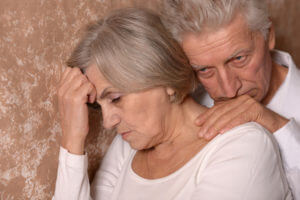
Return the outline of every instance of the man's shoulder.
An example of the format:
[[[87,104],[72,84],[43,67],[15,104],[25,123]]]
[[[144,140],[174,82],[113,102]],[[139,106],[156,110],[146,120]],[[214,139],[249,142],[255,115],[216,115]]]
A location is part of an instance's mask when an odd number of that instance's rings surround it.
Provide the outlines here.
[[[296,65],[291,55],[287,52],[275,49],[271,51],[272,60],[278,64],[289,68],[289,69],[292,68],[298,71],[300,71],[298,67]]]

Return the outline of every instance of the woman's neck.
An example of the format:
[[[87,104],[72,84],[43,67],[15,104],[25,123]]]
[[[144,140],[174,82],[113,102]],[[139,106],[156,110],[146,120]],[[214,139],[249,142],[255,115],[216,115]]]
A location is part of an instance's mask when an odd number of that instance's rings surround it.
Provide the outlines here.
[[[207,108],[198,104],[189,97],[188,97],[180,105],[175,105],[174,109],[171,113],[172,119],[168,120],[169,124],[167,128],[166,136],[162,142],[150,149],[137,152],[132,163],[132,169],[139,175],[148,179],[154,179],[164,177],[173,173],[179,169],[193,158],[207,143],[204,139],[200,139],[197,134],[199,127],[195,126],[194,121],[201,113],[205,112]]]
[[[197,146],[205,141],[199,138],[197,134],[200,128],[195,125],[195,119],[200,115],[208,109],[203,106],[196,103],[191,97],[187,97],[181,104],[175,104],[173,110],[172,110],[170,119],[167,121],[165,137],[162,142],[147,151],[149,151],[150,155],[156,158],[165,159],[172,156],[180,150],[186,149],[193,148],[194,145]]]

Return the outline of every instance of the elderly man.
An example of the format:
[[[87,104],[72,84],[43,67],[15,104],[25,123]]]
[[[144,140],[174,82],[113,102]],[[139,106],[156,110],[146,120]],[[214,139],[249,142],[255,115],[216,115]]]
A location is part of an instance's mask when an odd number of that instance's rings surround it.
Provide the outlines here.
[[[209,95],[204,95],[200,101],[211,107],[204,117],[198,118],[196,123],[201,127],[200,136],[209,139],[237,125],[251,121],[257,122],[273,133],[279,145],[287,177],[295,199],[300,199],[300,73],[289,54],[281,51],[273,50],[275,43],[275,36],[273,27],[269,17],[265,0],[165,0],[164,20],[166,25],[181,44],[192,65],[197,73],[198,78]]]

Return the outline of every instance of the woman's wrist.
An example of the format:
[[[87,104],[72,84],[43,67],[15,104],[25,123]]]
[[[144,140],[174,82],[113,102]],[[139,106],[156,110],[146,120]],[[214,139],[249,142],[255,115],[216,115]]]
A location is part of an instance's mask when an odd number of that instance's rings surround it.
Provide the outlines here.
[[[63,137],[61,139],[61,146],[66,149],[69,153],[79,155],[83,155],[84,153],[84,148],[85,140],[79,139],[81,140],[77,139],[78,140],[72,140],[72,141]]]

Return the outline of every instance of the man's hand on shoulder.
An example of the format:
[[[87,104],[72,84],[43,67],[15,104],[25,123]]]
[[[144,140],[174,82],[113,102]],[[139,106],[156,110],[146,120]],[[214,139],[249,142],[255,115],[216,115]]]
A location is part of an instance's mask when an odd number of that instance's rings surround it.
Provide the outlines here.
[[[249,122],[257,122],[268,130],[273,133],[279,129],[286,124],[289,120],[270,110],[254,99],[247,95],[243,95],[233,99],[216,103],[213,107],[209,109],[198,117],[195,122],[196,125],[201,127],[199,133],[199,137],[203,137],[207,140],[213,139],[216,135],[221,134],[227,131],[236,126]]]

